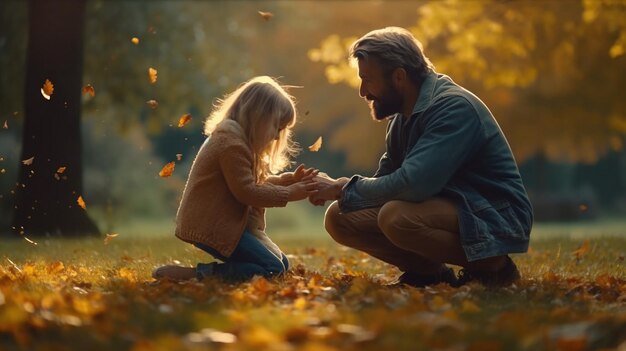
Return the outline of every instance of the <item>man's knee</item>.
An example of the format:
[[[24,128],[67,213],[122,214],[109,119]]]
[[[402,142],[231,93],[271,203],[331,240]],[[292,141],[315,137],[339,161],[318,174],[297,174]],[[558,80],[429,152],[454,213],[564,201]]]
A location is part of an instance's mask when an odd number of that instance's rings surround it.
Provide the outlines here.
[[[335,200],[328,208],[325,214],[324,221],[325,228],[329,235],[337,242],[343,244],[347,242],[350,235],[345,224],[345,217],[342,215],[337,202]]]
[[[405,209],[402,201],[390,201],[383,205],[378,215],[378,224],[381,230],[388,239],[396,245],[402,247],[404,242],[408,238],[407,231],[413,232],[411,236],[414,239],[419,233],[420,229],[425,225],[421,222],[419,217],[413,215],[410,219],[405,215]]]

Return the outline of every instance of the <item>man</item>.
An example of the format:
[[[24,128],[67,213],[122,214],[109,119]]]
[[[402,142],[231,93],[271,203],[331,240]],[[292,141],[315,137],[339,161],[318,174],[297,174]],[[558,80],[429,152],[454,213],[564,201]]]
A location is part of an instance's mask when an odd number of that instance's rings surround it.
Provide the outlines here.
[[[527,252],[533,218],[532,209],[513,155],[505,137],[491,113],[480,99],[452,81],[450,77],[435,72],[434,67],[422,51],[420,43],[406,29],[391,27],[372,31],[356,41],[350,49],[351,60],[356,61],[361,82],[359,93],[368,103],[374,120],[387,119],[386,150],[373,177],[355,176],[337,179],[318,177],[319,192],[309,199],[313,204],[322,205],[328,200],[337,200],[326,210],[325,227],[329,234],[339,243],[365,252],[403,270],[398,282],[418,287],[441,283],[458,286],[474,280],[488,286],[508,286],[520,278],[519,272],[508,254]],[[462,266],[458,279],[446,263]]]

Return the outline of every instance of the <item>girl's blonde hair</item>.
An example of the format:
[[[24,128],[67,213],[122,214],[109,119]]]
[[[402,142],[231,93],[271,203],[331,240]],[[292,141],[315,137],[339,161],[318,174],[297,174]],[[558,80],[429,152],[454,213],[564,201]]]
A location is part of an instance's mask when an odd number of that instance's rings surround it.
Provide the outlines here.
[[[273,79],[267,76],[257,76],[244,83],[232,93],[217,101],[211,114],[205,122],[204,133],[209,136],[219,123],[226,119],[234,120],[243,128],[248,144],[253,152],[254,160],[254,169],[257,182],[261,182],[268,176],[279,172],[291,165],[290,157],[294,156],[298,150],[297,146],[291,139],[292,133],[291,128],[296,124],[296,111],[294,98],[290,95]],[[281,128],[277,140],[275,132]]]

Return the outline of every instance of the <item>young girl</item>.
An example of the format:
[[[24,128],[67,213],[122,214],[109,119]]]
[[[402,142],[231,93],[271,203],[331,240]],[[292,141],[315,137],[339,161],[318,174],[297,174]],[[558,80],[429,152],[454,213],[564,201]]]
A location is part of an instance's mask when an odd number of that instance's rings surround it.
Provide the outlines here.
[[[204,133],[209,136],[200,149],[192,165],[177,214],[175,236],[196,246],[224,263],[199,263],[195,268],[169,265],[157,268],[153,273],[153,277],[180,280],[213,276],[232,281],[248,280],[255,275],[270,277],[286,272],[289,264],[287,258],[265,233],[265,207],[285,207],[287,202],[301,200],[314,193],[315,184],[311,181],[318,171],[301,165],[293,172],[287,172],[276,176],[271,174],[282,170],[290,164],[289,157],[296,153],[291,138],[291,128],[295,125],[296,117],[294,100],[275,80],[264,75],[250,80],[219,102],[205,124]]]

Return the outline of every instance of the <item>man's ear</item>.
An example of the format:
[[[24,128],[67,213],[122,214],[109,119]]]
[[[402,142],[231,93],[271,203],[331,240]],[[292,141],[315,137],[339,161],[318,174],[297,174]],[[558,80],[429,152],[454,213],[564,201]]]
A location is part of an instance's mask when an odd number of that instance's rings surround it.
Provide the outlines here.
[[[403,88],[407,83],[408,79],[407,71],[403,68],[396,68],[392,73],[392,81],[394,85],[397,89]]]

